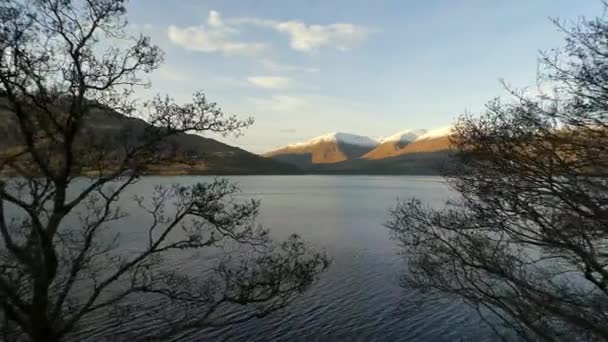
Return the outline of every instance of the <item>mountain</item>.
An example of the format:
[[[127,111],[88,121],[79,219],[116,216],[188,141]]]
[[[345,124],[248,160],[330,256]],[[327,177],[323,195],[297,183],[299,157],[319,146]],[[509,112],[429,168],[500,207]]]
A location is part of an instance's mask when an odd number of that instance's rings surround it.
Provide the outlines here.
[[[377,147],[365,154],[362,158],[374,160],[392,157],[399,155],[401,150],[420,136],[426,133],[426,130],[422,129],[415,130],[404,130],[383,139]]]
[[[423,129],[413,130],[404,130],[383,139],[379,143],[372,139],[362,136],[343,133],[332,133],[321,136],[302,143],[292,144],[264,155],[274,159],[296,165],[308,173],[331,174],[437,174],[444,164],[449,162],[451,148],[449,138],[451,126],[428,131]]]
[[[239,148],[227,145],[213,139],[194,134],[179,134],[168,138],[159,153],[170,153],[178,157],[172,161],[147,165],[148,173],[155,174],[291,174],[302,173],[297,167],[251,153]],[[131,117],[112,111],[99,109],[92,111],[84,121],[82,129],[76,141],[78,147],[78,139],[92,139],[103,142],[105,147],[119,154],[126,134],[131,142],[137,144],[137,140],[150,125],[143,120]],[[0,152],[22,145],[21,138],[16,122],[5,98],[0,98]]]
[[[401,131],[383,139],[379,143],[372,139],[366,137],[342,133],[332,133],[321,136],[302,143],[293,144],[266,154],[274,159],[296,165],[308,173],[331,174],[437,174],[445,163],[449,162],[451,147],[449,139],[451,126],[428,131],[423,129]]]
[[[453,148],[450,139],[450,135],[454,127],[450,126],[446,126],[438,129],[431,130],[419,136],[413,141],[402,149],[399,154],[400,155],[416,153],[429,153],[443,151],[449,151]]]
[[[263,155],[272,158],[276,160],[293,164],[303,168],[310,168],[315,165],[332,164],[343,162],[359,158],[366,154],[377,146],[378,142],[368,137],[346,133],[337,132],[335,133],[329,133],[312,139],[308,141],[289,145]]]
[[[428,131],[424,130],[404,130],[383,139],[378,146],[360,158],[339,163],[319,166],[314,170],[319,173],[335,174],[439,174],[442,169],[449,165],[452,152],[449,136],[452,130],[451,126]]]
[[[400,132],[387,138],[377,147],[362,157],[363,159],[376,160],[390,158],[415,153],[428,153],[442,151],[447,151],[451,149],[451,145],[449,137],[453,127],[449,126],[428,131],[424,130],[408,130]]]

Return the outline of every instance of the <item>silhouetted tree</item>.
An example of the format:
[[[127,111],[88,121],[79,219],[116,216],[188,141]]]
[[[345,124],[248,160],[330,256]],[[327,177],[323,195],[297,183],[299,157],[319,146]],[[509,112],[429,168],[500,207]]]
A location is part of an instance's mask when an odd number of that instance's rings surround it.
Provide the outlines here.
[[[295,296],[306,289],[327,265],[327,259],[307,246],[295,234],[280,245],[269,240],[268,231],[256,225],[259,201],[237,201],[232,196],[238,189],[225,180],[191,186],[158,186],[150,197],[133,199],[149,216],[137,229],[147,236],[137,248],[121,248],[121,240],[115,235],[128,213],[120,209],[120,195],[144,173],[149,164],[174,160],[171,138],[187,132],[235,133],[252,122],[227,116],[199,92],[190,104],[178,105],[169,98],[158,97],[142,106],[148,121],[124,116],[139,108],[132,98],[135,87],[148,85],[144,77],[162,62],[162,53],[146,36],[133,37],[125,33],[126,0],[0,0],[0,110],[7,139],[0,156],[0,169],[5,176],[0,180],[0,320],[4,340],[58,341],[74,336],[82,340],[96,331],[85,322],[103,321],[104,336],[124,332],[124,321],[138,328],[136,339],[171,337],[204,327],[221,326],[263,316],[287,305]],[[196,266],[182,273],[176,265],[187,257]]]
[[[465,115],[458,121],[451,138],[456,148],[454,163],[446,172],[446,182],[456,192],[443,208],[432,208],[415,199],[398,203],[387,225],[400,245],[408,267],[405,284],[434,297],[459,299],[476,309],[497,333],[507,338],[514,332],[527,340],[608,340],[608,114],[608,22],[604,16],[592,20],[582,19],[571,26],[553,21],[566,35],[565,48],[541,54],[539,77],[541,86],[538,94],[509,90],[512,102],[491,101],[481,117]]]

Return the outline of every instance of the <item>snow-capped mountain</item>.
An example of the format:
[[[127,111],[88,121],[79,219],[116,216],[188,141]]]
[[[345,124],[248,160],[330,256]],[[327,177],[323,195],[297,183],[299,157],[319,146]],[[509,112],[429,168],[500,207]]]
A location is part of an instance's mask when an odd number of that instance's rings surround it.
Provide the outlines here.
[[[413,141],[418,137],[426,133],[428,131],[424,129],[408,129],[396,133],[390,136],[384,138],[380,140],[381,145],[382,144],[390,142],[409,142]]]
[[[413,129],[403,130],[377,141],[369,137],[347,133],[328,133],[303,142],[291,144],[264,155],[280,161],[291,163],[303,169],[325,170],[331,168],[342,171],[365,170],[377,171],[372,167],[383,168],[389,167],[383,160],[390,163],[393,158],[409,155],[413,157],[425,155],[425,162],[431,163],[435,152],[449,151],[451,147],[449,136],[453,127],[444,127],[437,129],[430,130],[420,129]],[[399,169],[391,164],[391,170]],[[410,160],[408,165],[413,165]]]
[[[354,134],[338,132],[332,132],[314,138],[307,141],[293,144],[286,146],[288,147],[292,147],[311,146],[323,142],[331,142],[347,144],[352,145],[370,147],[368,146],[374,147],[378,145],[377,141],[371,138],[364,136]]]
[[[420,136],[426,133],[427,131],[423,129],[408,129],[396,133],[390,136],[383,138],[378,146],[363,156],[364,159],[383,159],[397,155],[400,150]]]
[[[381,144],[363,156],[364,159],[373,160],[389,158],[411,153],[417,153],[434,152],[442,150],[448,150],[450,147],[449,136],[453,127],[449,126],[427,131],[423,129],[409,130],[401,131],[381,140]]]
[[[302,166],[313,164],[325,164],[336,163],[360,157],[374,148],[380,143],[368,137],[354,134],[338,132],[333,132],[319,136],[304,142],[292,144],[268,153],[264,156]]]
[[[446,126],[444,127],[438,128],[433,130],[427,131],[420,135],[415,139],[415,141],[419,141],[424,140],[442,138],[449,137],[453,130],[453,126]]]

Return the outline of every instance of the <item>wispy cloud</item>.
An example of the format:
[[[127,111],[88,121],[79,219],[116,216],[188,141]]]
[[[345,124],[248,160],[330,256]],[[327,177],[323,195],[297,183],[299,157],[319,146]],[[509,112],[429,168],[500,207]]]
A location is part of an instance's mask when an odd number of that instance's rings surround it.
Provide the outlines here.
[[[307,25],[300,21],[289,21],[276,24],[275,28],[280,32],[288,34],[290,38],[290,45],[292,49],[305,52],[310,52],[326,46],[334,48],[343,51],[348,50],[354,46],[359,44],[366,40],[369,34],[368,30],[360,26],[344,23],[340,23],[328,25]]]
[[[218,28],[224,26],[224,25],[223,21],[219,12],[212,10],[208,13],[208,17],[207,21],[209,26]]]
[[[355,46],[364,42],[372,32],[372,30],[362,26],[350,23],[334,23],[325,25],[315,24],[307,24],[300,20],[278,21],[249,17],[247,18],[238,18],[231,21],[237,25],[242,25],[247,24],[262,27],[270,28],[289,36],[291,48],[297,51],[306,52],[312,52],[324,47],[332,48],[344,51],[348,50]]]
[[[228,55],[256,55],[267,48],[266,44],[255,42],[247,42],[239,41],[234,38],[239,35],[239,31],[235,28],[224,24],[219,12],[214,11],[210,11],[208,16],[206,25],[185,27],[181,27],[174,25],[170,25],[168,29],[168,37],[174,43],[186,49],[210,53],[216,52]]]
[[[205,24],[198,26],[181,27],[176,25],[169,26],[168,31],[169,39],[174,43],[188,49],[210,53],[217,52],[229,55],[257,55],[268,48],[267,44],[258,42],[248,42],[237,40],[241,33],[239,27],[246,25],[252,25],[263,28],[267,28],[288,36],[291,48],[297,51],[309,53],[325,48],[331,48],[344,51],[348,50],[366,41],[372,31],[365,27],[350,23],[333,23],[325,25],[315,24],[308,24],[300,20],[280,21],[252,17],[244,18],[236,18],[224,20],[219,12],[210,10]]]
[[[248,82],[253,85],[259,87],[267,89],[284,89],[288,87],[290,81],[289,78],[278,76],[252,76],[247,78]]]

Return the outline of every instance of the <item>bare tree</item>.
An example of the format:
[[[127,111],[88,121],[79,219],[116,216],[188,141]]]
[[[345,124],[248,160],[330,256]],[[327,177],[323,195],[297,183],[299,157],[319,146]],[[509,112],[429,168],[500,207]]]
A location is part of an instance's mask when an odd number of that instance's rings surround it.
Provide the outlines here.
[[[443,209],[430,207],[415,199],[398,203],[387,225],[398,242],[409,268],[404,283],[433,297],[458,299],[475,308],[497,333],[507,339],[514,333],[527,340],[608,340],[608,334],[608,83],[608,22],[605,16],[568,25],[553,21],[566,35],[565,48],[541,54],[539,74],[539,95],[530,95],[525,91],[509,90],[512,101],[493,100],[480,117],[465,115],[458,122],[451,137],[456,148],[453,168],[446,169],[446,180],[457,196],[446,203]]]
[[[148,85],[144,76],[158,67],[163,54],[146,36],[133,37],[125,33],[126,0],[0,0],[0,109],[8,140],[0,156],[0,169],[5,176],[0,182],[0,320],[4,340],[60,341],[75,336],[82,340],[96,333],[86,322],[110,320],[112,324],[103,326],[107,336],[124,331],[124,322],[140,328],[134,338],[173,337],[197,329],[241,322],[282,308],[309,286],[327,265],[327,258],[308,247],[295,235],[280,244],[272,242],[267,231],[255,224],[259,201],[236,201],[232,195],[239,190],[225,180],[191,186],[157,186],[152,197],[133,199],[149,218],[137,223],[144,237],[136,248],[121,249],[120,226],[129,213],[120,209],[121,196],[151,164],[182,158],[173,151],[174,139],[188,132],[237,133],[252,122],[227,116],[199,92],[190,104],[179,105],[169,98],[159,97],[138,107],[132,96],[135,88]],[[185,258],[195,261],[194,268],[182,273],[175,265]],[[147,122],[129,116],[137,107],[145,110]]]

